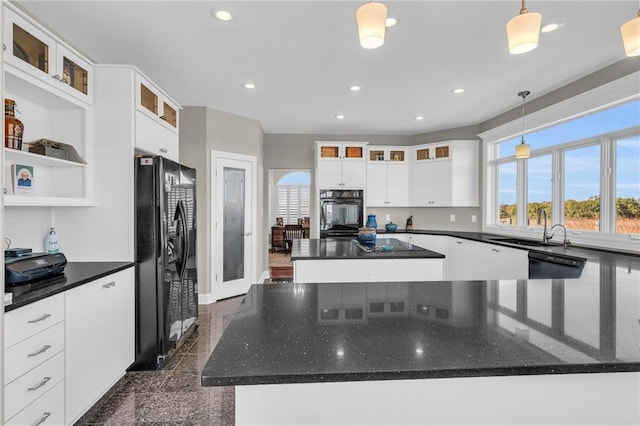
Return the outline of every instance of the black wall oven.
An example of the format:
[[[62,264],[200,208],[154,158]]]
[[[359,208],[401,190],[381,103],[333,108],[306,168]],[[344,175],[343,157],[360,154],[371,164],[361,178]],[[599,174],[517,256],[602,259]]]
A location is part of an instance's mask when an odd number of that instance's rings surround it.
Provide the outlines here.
[[[320,238],[349,237],[356,237],[358,234],[358,228],[362,227],[364,222],[364,209],[363,190],[320,190]]]

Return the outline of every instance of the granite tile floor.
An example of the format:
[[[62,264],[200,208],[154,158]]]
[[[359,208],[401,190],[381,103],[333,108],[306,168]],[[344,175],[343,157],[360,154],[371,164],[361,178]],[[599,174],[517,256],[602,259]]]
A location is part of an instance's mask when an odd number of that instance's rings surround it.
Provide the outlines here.
[[[199,327],[195,332],[174,355],[163,370],[127,372],[125,376],[74,425],[195,425],[221,426],[234,424],[235,396],[233,387],[202,387],[200,383],[200,373],[222,333],[229,315],[235,312],[243,297],[238,297],[212,304],[199,306]]]

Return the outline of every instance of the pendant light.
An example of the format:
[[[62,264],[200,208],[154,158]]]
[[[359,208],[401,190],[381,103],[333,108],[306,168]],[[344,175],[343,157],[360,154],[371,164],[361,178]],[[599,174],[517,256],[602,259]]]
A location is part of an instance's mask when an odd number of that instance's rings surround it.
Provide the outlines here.
[[[524,119],[525,115],[524,112],[525,98],[531,93],[528,91],[522,91],[517,93],[518,96],[521,97],[523,101],[522,106],[522,122],[521,143],[516,146],[516,151],[515,156],[519,159],[526,158],[530,158],[530,145],[525,143],[524,138]]]
[[[526,8],[525,4],[525,0],[522,0],[522,6],[520,10],[520,14],[508,21],[506,27],[509,51],[512,54],[520,54],[528,52],[536,48],[538,44],[542,17],[540,13],[529,13]]]
[[[371,2],[363,5],[358,9],[356,14],[359,36],[361,47],[368,49],[374,49],[380,47],[384,42],[387,13],[387,8],[384,4],[376,2]]]
[[[630,20],[622,25],[620,29],[623,41],[626,56],[631,57],[640,55],[640,9],[638,12],[638,16]]]

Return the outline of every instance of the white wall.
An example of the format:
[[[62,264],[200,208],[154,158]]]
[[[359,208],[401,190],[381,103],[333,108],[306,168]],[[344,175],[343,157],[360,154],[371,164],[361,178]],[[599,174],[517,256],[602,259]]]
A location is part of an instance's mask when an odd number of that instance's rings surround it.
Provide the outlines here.
[[[198,253],[198,288],[201,295],[211,295],[211,280],[212,266],[210,261],[211,255],[211,220],[212,216],[210,195],[211,191],[211,150],[221,151],[254,156],[257,158],[257,203],[258,207],[257,216],[258,229],[256,230],[257,254],[256,264],[257,280],[267,266],[267,254],[266,250],[268,233],[263,225],[268,211],[265,205],[266,192],[260,189],[265,187],[265,175],[263,162],[264,152],[263,132],[259,122],[252,119],[204,107],[184,107],[180,116],[180,162],[196,169],[197,175],[198,218],[197,225],[199,230],[197,247]]]

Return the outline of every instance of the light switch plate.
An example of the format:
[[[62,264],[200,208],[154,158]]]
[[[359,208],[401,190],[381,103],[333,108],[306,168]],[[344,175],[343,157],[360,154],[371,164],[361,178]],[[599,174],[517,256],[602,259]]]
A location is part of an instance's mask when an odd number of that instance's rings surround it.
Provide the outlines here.
[[[455,214],[451,214],[450,217],[450,222],[455,222]]]
[[[471,221],[472,223],[476,223],[477,221],[477,217],[476,215],[472,215],[471,217]]]

